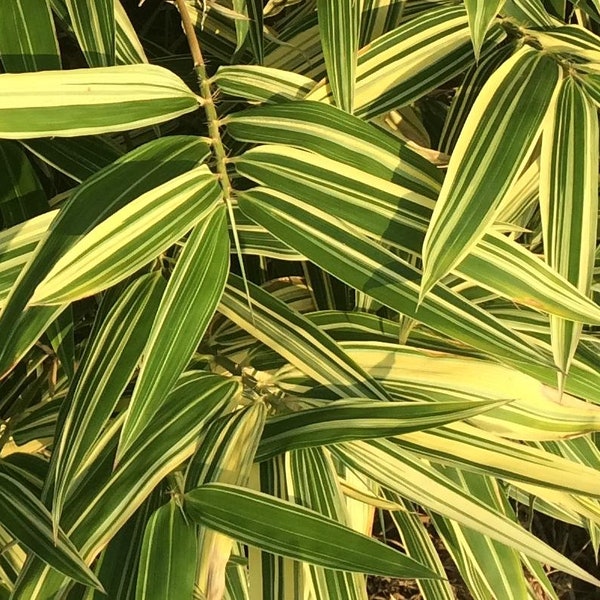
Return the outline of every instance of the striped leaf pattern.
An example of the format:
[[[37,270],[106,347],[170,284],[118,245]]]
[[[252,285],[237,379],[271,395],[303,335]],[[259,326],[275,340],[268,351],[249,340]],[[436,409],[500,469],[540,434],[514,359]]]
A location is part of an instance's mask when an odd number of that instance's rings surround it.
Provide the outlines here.
[[[64,253],[37,287],[30,301],[34,305],[58,304],[89,296],[117,283],[133,273],[171,246],[197,223],[207,217],[222,196],[213,175],[206,166],[200,166],[140,196],[110,216],[85,234]],[[86,259],[87,269],[82,269],[80,263],[82,256]]]
[[[116,46],[115,39],[115,5],[120,0],[96,0],[92,2],[88,0],[65,0],[71,23],[86,59],[90,67],[106,67],[115,65]]]
[[[387,437],[439,426],[454,420],[461,420],[493,408],[505,401],[472,402],[474,401],[430,403],[371,402],[357,399],[332,402],[325,406],[273,418],[266,424],[257,455],[257,460],[265,460],[285,451],[361,439]]]
[[[386,392],[368,376],[360,366],[349,359],[331,338],[314,326],[304,317],[255,285],[249,284],[250,298],[252,305],[252,313],[248,307],[244,286],[238,277],[230,276],[219,308],[220,312],[245,329],[340,397],[350,394],[383,400],[388,399]]]
[[[286,454],[286,466],[292,495],[297,503],[320,513],[345,525],[350,525],[348,510],[331,456],[321,449],[307,449]],[[309,574],[305,583],[306,589],[312,587],[317,598],[328,598],[344,596],[350,600],[366,600],[366,589],[364,577],[359,574],[320,568],[311,565],[308,570]]]
[[[564,79],[557,95],[555,109],[543,134],[540,170],[540,200],[544,237],[545,258],[548,264],[576,286],[584,294],[590,294],[597,232],[598,194],[598,171],[595,165],[598,158],[598,121],[596,108],[583,89],[569,76]],[[563,376],[567,373],[580,337],[582,325],[552,316],[550,322],[553,351],[556,364]]]
[[[439,279],[445,275],[464,258],[490,225],[498,206],[507,190],[522,168],[538,138],[540,127],[558,82],[559,66],[550,58],[531,49],[524,48],[501,66],[487,82],[477,99],[461,133],[448,168],[448,172],[433,214],[423,247],[424,272],[421,293],[422,298]],[[504,135],[509,123],[514,135]]]
[[[0,74],[0,85],[2,90],[11,89],[10,94],[0,92],[0,138],[21,139],[55,136],[74,136],[121,131],[160,123],[198,109],[200,99],[173,73],[159,66],[145,64],[34,73]],[[43,96],[38,92],[41,88],[45,90]]]
[[[61,410],[61,424],[52,458],[53,468],[53,514],[55,521],[59,521],[65,499],[83,473],[88,469],[90,458],[94,455],[96,442],[107,423],[140,359],[157,308],[164,289],[164,281],[160,275],[150,274],[138,279],[124,289],[115,301],[111,295],[106,297],[98,315],[87,347]]]
[[[62,526],[83,556],[91,560],[117,532],[164,477],[193,453],[198,436],[210,421],[223,413],[239,390],[238,383],[214,375],[191,371],[183,375],[154,419],[151,431],[135,443],[121,461],[118,468],[113,472],[114,454],[118,437],[118,425],[108,432],[96,460],[65,507]],[[14,599],[40,600],[54,594],[67,584],[64,577],[52,572],[40,561],[30,561],[14,592]]]
[[[167,598],[192,598],[194,591],[194,570],[189,567],[196,563],[197,548],[195,527],[185,519],[181,508],[174,499],[154,512],[147,524],[142,545],[135,597],[140,600],[159,600]]]
[[[562,569],[588,581],[595,582],[594,578],[559,553],[542,542],[506,516],[492,511],[481,501],[466,492],[434,468],[405,450],[398,450],[393,442],[385,440],[353,442],[346,444],[337,451],[344,462],[378,482],[385,487],[418,503],[427,498],[426,504],[430,510],[452,519],[522,552],[528,556],[550,564],[555,564]]]
[[[485,35],[495,17],[505,0],[494,0],[490,1],[480,0],[465,0],[465,7],[467,12],[476,61],[478,60]]]
[[[133,151],[85,182],[70,198],[53,221],[41,244],[36,249],[12,290],[0,318],[0,331],[4,327],[3,337],[6,345],[10,345],[13,327],[30,300],[37,286],[47,276],[51,266],[78,240],[111,215],[146,193],[193,168],[208,155],[208,146],[196,138],[175,136],[151,142]],[[118,187],[119,181],[130,181],[131,185],[123,189]],[[4,364],[7,350],[0,351],[0,364]],[[93,202],[96,197],[105,198],[105,203]],[[42,311],[57,310],[44,308],[35,310]],[[85,220],[81,215],[84,207]]]
[[[294,100],[303,98],[314,86],[315,82],[308,77],[282,70],[256,65],[245,65],[243,66],[224,66],[219,69],[213,80],[220,90],[228,95],[237,96],[250,100],[256,100],[266,102],[278,102],[284,99]]]
[[[466,13],[463,7],[447,7],[437,10],[432,10],[414,19],[377,39],[358,54],[354,95],[354,113],[363,118],[370,118],[411,103],[475,62]],[[332,103],[333,99],[329,85],[324,82],[308,95],[307,99]],[[491,32],[492,44],[500,41],[505,36],[499,29]]]
[[[328,77],[328,82],[337,107],[352,114],[354,106],[355,75],[356,71],[359,37],[361,1],[353,0],[317,0],[317,8],[320,33],[323,44],[323,50]]]
[[[0,59],[6,73],[17,73],[61,69],[61,63],[57,38],[49,5],[46,0],[16,0],[3,6],[3,15],[0,21]]]
[[[201,484],[212,482],[246,485],[249,479],[254,458],[266,416],[266,407],[261,401],[225,416],[212,423],[188,466],[186,473],[186,490],[191,490]],[[231,538],[206,527],[200,527],[198,532],[199,548],[199,558],[196,585],[205,598],[218,600],[223,597],[226,586],[226,569],[234,543]]]
[[[43,557],[46,562],[62,573],[93,587],[101,587],[97,579],[85,564],[74,546],[60,529],[53,537],[50,514],[37,497],[23,485],[4,473],[0,472],[0,506],[2,510],[1,524],[33,553]]]
[[[414,560],[309,509],[257,492],[235,486],[222,484],[207,484],[187,493],[185,499],[185,511],[195,520],[230,536],[272,552],[330,568],[348,571],[382,573],[392,576],[401,576],[435,578],[434,574]]]
[[[145,348],[146,359],[141,368],[121,435],[118,455],[122,456],[125,451],[142,433],[163,402],[175,382],[186,366],[213,316],[224,289],[229,265],[229,248],[225,217],[225,207],[221,201],[220,192],[209,175],[213,191],[208,208],[203,214],[198,205],[192,209],[195,213],[194,220],[204,218],[194,229],[188,238],[170,279],[157,311]]]

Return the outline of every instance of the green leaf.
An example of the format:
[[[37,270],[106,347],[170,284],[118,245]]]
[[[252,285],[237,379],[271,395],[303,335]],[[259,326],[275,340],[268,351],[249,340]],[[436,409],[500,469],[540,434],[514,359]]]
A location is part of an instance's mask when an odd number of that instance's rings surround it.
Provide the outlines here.
[[[448,171],[424,242],[423,253],[424,270],[421,293],[423,298],[432,286],[456,266],[468,254],[490,225],[501,200],[522,169],[538,138],[540,127],[558,82],[559,72],[558,64],[548,56],[524,47],[499,68],[487,81],[476,101],[462,131],[449,164]]]
[[[366,236],[383,241],[390,246],[419,256],[429,217],[435,206],[433,202],[415,192],[413,181],[408,189],[322,156],[316,162],[313,154],[285,146],[263,146],[248,151],[235,160],[237,170],[245,176],[312,205],[350,223]],[[472,251],[455,269],[457,273],[517,302],[572,319],[592,323],[600,323],[600,308],[565,279],[546,266],[541,259],[507,237],[492,230],[482,238]]]
[[[163,600],[167,598],[193,598],[197,557],[196,528],[186,521],[181,509],[174,499],[155,512],[147,523],[143,541],[135,596],[137,600]]]
[[[361,3],[355,0],[317,0],[317,10],[320,34],[323,46],[323,50],[328,77],[328,81],[336,106],[348,113],[353,113],[354,101],[355,78],[359,37]]]
[[[517,550],[530,557],[555,566],[595,585],[600,585],[599,581],[584,570],[503,514],[493,510],[487,505],[461,488],[435,468],[392,441],[386,440],[371,440],[346,443],[336,448],[336,453],[345,463],[392,491],[446,517],[453,519],[502,543]]]
[[[159,66],[145,64],[58,71],[47,71],[36,73],[0,74],[0,138],[19,139],[58,136],[76,136],[120,131],[153,125],[169,120],[197,109],[201,101],[175,74]]]
[[[572,283],[584,294],[589,295],[591,291],[596,245],[598,205],[598,122],[597,111],[592,101],[572,77],[567,77],[558,90],[555,107],[543,133],[540,170],[540,201],[544,238],[545,259],[550,266]],[[554,359],[564,376],[568,371],[582,331],[582,325],[551,315],[550,326]]]
[[[96,443],[116,406],[139,361],[165,286],[164,278],[154,272],[139,278],[129,285],[112,305],[110,295],[105,298],[106,306],[102,305],[88,339],[88,343],[74,380],[71,384],[61,411],[61,425],[56,435],[52,457],[53,473],[53,517],[58,523],[66,497],[90,465],[96,452]]]
[[[238,485],[247,485],[256,451],[266,417],[266,406],[261,402],[256,402],[214,421],[207,430],[188,466],[185,481],[185,489],[189,490],[206,483],[217,482]],[[196,584],[202,596],[208,598],[221,598],[226,586],[226,569],[234,543],[232,539],[207,527],[201,526],[198,531],[199,549],[198,571]]]
[[[555,388],[540,383],[538,379],[503,365],[474,358],[438,352],[432,355],[429,350],[370,340],[365,341],[341,343],[346,352],[389,390],[401,398],[419,400],[424,398],[442,403],[453,397],[473,400],[494,399],[513,399],[510,403],[493,409],[469,420],[482,429],[504,437],[519,440],[561,439],[580,435],[600,429],[600,407],[589,402],[585,402],[565,393],[561,395]],[[595,402],[600,402],[597,393],[589,398]],[[591,389],[599,387],[595,380],[590,382]],[[550,375],[554,386],[554,373]],[[578,389],[575,393],[585,394]]]
[[[231,275],[220,305],[219,311],[284,357],[307,374],[321,383],[340,397],[345,397],[349,394],[382,400],[389,399],[384,389],[374,382],[360,366],[349,359],[334,341],[306,318],[269,293],[250,283],[248,287],[252,306],[252,313],[247,305],[247,300],[243,283],[238,277]]]
[[[101,589],[100,583],[80,557],[75,547],[60,529],[56,540],[53,536],[51,519],[50,514],[38,499],[24,486],[3,472],[0,472],[0,507],[2,516],[0,522],[14,537],[31,551],[60,572],[76,580],[91,586]]]
[[[212,213],[216,204],[221,199],[221,192],[214,176],[207,166],[202,165],[167,182],[136,198],[80,237],[59,259],[36,288],[30,300],[31,305],[59,304],[76,300],[100,292],[129,276],[170,247],[197,223]]]
[[[258,64],[263,64],[264,58],[264,48],[263,29],[264,25],[263,14],[263,4],[262,0],[245,0],[246,9],[249,19],[249,29],[248,33],[252,50]]]
[[[138,436],[143,432],[192,356],[214,314],[222,294],[229,268],[229,240],[227,230],[225,206],[221,201],[220,189],[212,180],[213,190],[210,207],[203,215],[197,207],[195,219],[202,219],[189,236],[169,281],[154,320],[145,348],[145,360],[139,373],[121,435],[118,456],[122,455]],[[160,227],[164,229],[165,225],[160,222]]]
[[[223,93],[248,99],[277,103],[284,99],[289,100],[298,100],[304,97],[316,84],[313,80],[305,76],[291,72],[257,65],[233,65],[231,66],[221,66],[212,80]]]
[[[2,10],[2,19],[0,19],[0,56],[5,72],[14,73],[61,69],[60,53],[51,13],[47,0],[14,0],[3,5]]]
[[[61,525],[86,559],[91,561],[132,515],[163,478],[193,453],[199,436],[211,421],[223,413],[240,390],[239,382],[215,375],[190,371],[181,377],[152,421],[146,434],[138,438],[113,472],[119,421],[105,434],[104,445],[97,458],[65,506]],[[52,596],[65,584],[64,577],[49,571],[42,561],[31,561],[24,570],[15,591],[13,600],[42,600]]]
[[[121,157],[125,153],[117,145],[106,137],[100,136],[80,136],[76,138],[44,138],[27,140],[22,143],[28,150],[40,158],[44,162],[78,182],[82,182],[96,173],[102,168],[106,167]]]
[[[294,198],[261,187],[239,195],[240,206],[245,213],[321,267],[342,280],[397,311],[416,319],[445,334],[525,369],[533,365],[548,366],[547,359],[487,313],[441,285],[435,288],[435,293],[426,298],[417,311],[419,271],[376,243],[350,229],[347,224]]]
[[[186,494],[184,507],[187,514],[196,521],[220,532],[270,552],[334,569],[372,573],[407,578],[438,578],[432,572],[415,561],[368,537],[357,533],[346,527],[307,508],[284,501],[269,495],[227,484],[206,484]]]
[[[470,400],[434,403],[428,402],[373,402],[355,399],[330,402],[325,406],[280,416],[269,419],[265,426],[256,460],[262,461],[289,450],[332,444],[352,440],[388,437],[440,426],[451,421],[465,419],[507,403],[503,400],[482,401],[474,402]]]
[[[247,142],[281,144],[314,152],[318,154],[407,188],[432,200],[436,199],[440,191],[442,179],[441,173],[429,162],[414,152],[398,139],[388,135],[365,121],[326,104],[307,101],[293,102],[250,109],[225,117],[224,122],[227,126],[227,131],[234,137]]]
[[[153,141],[129,153],[82,184],[61,209],[14,286],[0,316],[0,336],[5,341],[0,351],[0,374],[10,367],[17,348],[22,342],[12,342],[15,325],[38,285],[47,275],[52,265],[86,234],[112,215],[140,196],[193,169],[208,156],[209,146],[196,137],[174,136]],[[56,312],[56,308],[34,308],[38,314]],[[122,187],[122,181],[130,181],[130,186]],[[36,226],[42,223],[36,220]]]
[[[2,306],[14,283],[34,252],[40,240],[44,235],[58,211],[50,211],[0,232],[0,306]]]
[[[396,443],[431,461],[453,466],[518,482],[566,491],[576,494],[600,498],[600,485],[594,469],[567,459],[509,440],[505,440],[465,423],[454,423],[430,432],[414,432],[397,437]]]
[[[466,13],[462,6],[447,6],[427,11],[375,40],[359,52],[356,73],[356,82],[354,96],[354,113],[362,118],[369,119],[409,104],[451,79],[471,66],[475,59],[471,42]],[[330,103],[334,102],[330,87],[325,80],[308,95],[307,99]],[[490,42],[493,46],[505,37],[503,30],[495,28],[489,33]]]
[[[135,600],[135,591],[142,543],[146,525],[150,517],[161,505],[164,501],[165,485],[160,483],[133,515],[116,534],[110,541],[97,559],[95,571],[105,589],[105,594],[95,590],[92,595],[89,590],[83,600],[104,600],[108,597],[112,600]]]
[[[0,350],[0,379],[17,364],[48,328],[58,317],[66,309],[67,305],[58,305],[56,306],[41,306],[29,307],[19,313],[10,323],[10,331],[4,339],[4,342]],[[0,315],[0,319],[7,311],[6,306]]]
[[[65,0],[72,26],[78,39],[79,44],[90,67],[103,67],[115,65],[116,44],[115,39],[115,4],[120,0],[96,0],[92,2],[85,0]]]
[[[0,210],[12,211],[16,208],[23,207],[30,213],[25,217],[33,217],[48,211],[48,202],[42,185],[27,155],[17,142],[0,140],[0,171],[3,175],[0,185]],[[7,223],[6,215],[3,213],[5,226],[17,223]],[[21,222],[25,219],[19,218],[17,222]]]
[[[341,488],[334,464],[329,453],[319,448],[291,452],[286,459],[286,476],[292,495],[298,503],[346,526],[352,526],[350,512]],[[337,571],[309,565],[307,571],[309,581],[304,583],[306,587],[313,587],[317,598],[329,598],[342,597],[348,600],[366,600],[366,581],[362,574]]]
[[[479,60],[480,53],[486,33],[491,25],[505,0],[465,0],[465,7],[467,12],[476,61]]]

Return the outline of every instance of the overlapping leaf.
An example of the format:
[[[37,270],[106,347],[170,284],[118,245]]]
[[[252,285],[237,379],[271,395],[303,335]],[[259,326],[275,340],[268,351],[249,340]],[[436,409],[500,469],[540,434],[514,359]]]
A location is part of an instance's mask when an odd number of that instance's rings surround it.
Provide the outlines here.
[[[349,360],[333,340],[300,314],[258,287],[251,284],[249,285],[252,313],[248,306],[244,288],[240,279],[232,275],[226,288],[219,311],[283,356],[292,363],[341,397],[352,395],[383,400],[388,399],[386,392],[377,384],[353,361]]]
[[[482,0],[465,0],[465,6],[469,21],[469,25],[476,59],[478,60],[486,33],[504,1],[505,0],[494,0],[490,1]]]
[[[155,140],[131,152],[86,181],[60,210],[50,228],[22,271],[8,298],[0,317],[0,329],[4,343],[0,353],[0,373],[11,367],[17,343],[11,341],[15,335],[14,328],[39,283],[44,279],[52,267],[75,243],[109,217],[137,198],[147,193],[151,194],[153,189],[195,168],[208,154],[208,146],[197,138],[180,136]],[[55,314],[57,309],[35,308],[37,312],[53,310]],[[120,186],[123,181],[130,182],[127,187]],[[105,202],[97,202],[96,198],[103,198]]]
[[[51,519],[50,514],[40,501],[24,486],[16,481],[5,473],[0,472],[0,506],[2,510],[1,524],[20,542],[54,568],[66,575],[93,587],[101,587],[97,579],[85,564],[74,546],[60,529],[56,537],[53,536]]]
[[[113,298],[108,296],[100,310],[89,338],[88,345],[63,405],[60,428],[56,435],[52,458],[53,466],[53,514],[55,521],[59,521],[65,499],[89,466],[90,460],[96,451],[95,444],[138,364],[164,289],[164,280],[159,274],[150,274],[136,280],[111,304]]]
[[[473,402],[469,400],[464,401],[432,403],[371,402],[357,399],[332,402],[323,407],[305,410],[269,419],[266,425],[257,454],[257,460],[264,460],[289,450],[337,443],[352,440],[387,437],[439,426],[450,421],[466,419],[506,402],[502,400]]]
[[[371,118],[410,103],[447,81],[470,66],[475,61],[468,24],[467,15],[463,7],[446,7],[428,11],[375,40],[358,54],[354,100],[355,115],[365,118]],[[330,87],[325,80],[308,95],[307,99],[332,103],[333,99]],[[495,29],[490,32],[490,44],[498,43],[504,36],[503,30]]]
[[[142,546],[135,598],[139,600],[162,600],[166,598],[192,598],[194,591],[195,570],[191,566],[196,564],[197,545],[195,526],[186,521],[181,508],[174,499],[155,512],[147,523]]]
[[[31,305],[49,305],[65,303],[97,293],[115,284],[136,271],[170,247],[197,223],[210,215],[222,195],[213,173],[203,165],[174,178],[133,200],[84,234],[64,252],[36,288],[30,300]]]
[[[104,445],[91,468],[66,505],[61,524],[83,556],[91,560],[119,530],[161,480],[172,470],[192,454],[199,435],[210,421],[222,414],[240,389],[237,382],[201,372],[188,372],[182,376],[153,420],[147,434],[139,438],[123,457],[117,469],[113,472],[114,454],[118,437],[118,421],[105,436]],[[50,571],[42,561],[31,561],[25,569],[14,592],[14,600],[41,600],[50,597],[67,584],[64,577]]]
[[[428,509],[457,521],[537,560],[554,565],[567,572],[598,585],[596,579],[506,516],[493,511],[481,501],[473,497],[433,467],[422,461],[405,449],[401,449],[393,442],[385,440],[348,442],[335,451],[342,459],[355,469],[373,479],[385,487],[428,508]]]
[[[122,431],[118,453],[119,458],[145,429],[164,401],[173,385],[189,361],[214,314],[222,294],[229,268],[229,247],[224,205],[221,201],[221,192],[210,174],[212,193],[204,213],[193,207],[195,221],[202,219],[189,236],[169,281],[152,326],[145,349],[145,360],[139,374]],[[165,225],[158,223],[164,229]]]
[[[317,0],[317,9],[319,26],[328,78],[328,82],[336,105],[345,112],[352,113],[354,105],[355,81],[359,36],[361,3],[353,1],[327,0]]]
[[[423,251],[424,271],[421,296],[425,295],[437,281],[455,267],[469,253],[491,223],[502,198],[523,167],[537,140],[540,128],[558,81],[559,68],[553,59],[532,49],[524,48],[506,62],[490,77],[477,99],[465,124],[455,148],[441,192],[425,239]]]

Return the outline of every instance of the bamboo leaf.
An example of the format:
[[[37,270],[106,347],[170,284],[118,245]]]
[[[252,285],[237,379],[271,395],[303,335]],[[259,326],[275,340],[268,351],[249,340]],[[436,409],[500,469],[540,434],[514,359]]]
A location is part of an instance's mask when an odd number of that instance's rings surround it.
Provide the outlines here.
[[[356,70],[356,85],[354,95],[354,113],[362,118],[369,119],[409,104],[441,85],[471,66],[475,59],[471,42],[466,12],[462,6],[445,7],[427,11],[375,40],[359,52]],[[328,81],[323,81],[306,98],[332,104],[333,98]],[[506,36],[502,30],[495,28],[489,33],[489,43],[492,47]]]
[[[361,3],[356,0],[317,0],[318,20],[329,84],[336,105],[342,110],[349,113],[353,113],[356,65],[359,40],[360,18]]]
[[[478,61],[485,36],[490,26],[503,4],[505,0],[494,0],[490,1],[482,0],[465,0],[465,7],[467,12],[475,56],[476,60]]]
[[[537,139],[542,121],[558,82],[559,69],[554,60],[533,50],[524,48],[503,64],[487,81],[476,101],[461,133],[450,162],[445,180],[424,242],[423,253],[424,270],[421,293],[421,299],[440,278],[444,276],[467,255],[489,226],[502,198],[521,170]]]
[[[102,136],[80,136],[74,139],[68,138],[46,138],[32,139],[22,142],[23,146],[47,164],[80,183],[93,175],[101,169],[109,165],[121,157],[124,153],[117,144]]]
[[[57,261],[36,288],[30,300],[31,305],[58,304],[75,300],[97,293],[117,283],[133,273],[163,252],[179,239],[197,223],[207,217],[221,197],[220,188],[208,167],[202,165],[167,182],[136,198],[81,236]]]
[[[0,374],[11,366],[15,350],[21,343],[10,341],[15,336],[14,327],[38,285],[46,276],[56,261],[87,233],[111,215],[128,205],[131,201],[195,167],[208,155],[209,149],[205,143],[194,137],[176,136],[151,142],[131,152],[86,181],[70,198],[60,211],[15,284],[0,316],[0,330],[4,345],[0,350]],[[56,313],[57,308],[32,308],[40,314]],[[123,181],[131,182],[127,187],[120,186]],[[103,198],[105,202],[97,202],[96,198]]]
[[[61,69],[60,56],[56,34],[49,5],[46,0],[14,0],[3,5],[3,13],[0,22],[0,57],[6,73],[14,73]]]
[[[298,100],[302,98],[314,87],[315,83],[312,79],[292,72],[255,65],[237,65],[233,66],[220,66],[213,80],[223,93],[247,99],[278,103],[283,99],[292,100]]]
[[[285,146],[263,146],[248,151],[235,160],[238,171],[248,177],[271,188],[297,198],[350,223],[366,236],[383,241],[391,247],[419,256],[428,220],[435,204],[417,193],[413,181],[408,181],[409,189],[367,174],[360,170],[320,156],[317,163],[313,154]],[[571,319],[593,323],[600,322],[600,308],[564,278],[545,266],[543,260],[496,231],[489,231],[455,269],[457,273],[517,302]]]
[[[590,295],[595,257],[598,205],[598,122],[596,106],[573,78],[567,77],[559,88],[554,111],[543,134],[540,173],[540,200],[544,238],[545,257],[548,264],[572,283],[584,294]],[[582,325],[551,315],[550,322],[553,352],[557,366],[564,376],[568,371],[582,331]]]
[[[149,274],[135,280],[110,307],[111,296],[104,298],[109,307],[101,306],[89,338],[87,347],[61,410],[61,427],[57,433],[52,458],[53,482],[53,514],[55,522],[59,522],[65,500],[87,468],[96,450],[95,445],[110,416],[115,408],[139,361],[164,289],[164,279],[158,274]]]
[[[506,403],[506,401],[463,401],[432,403],[408,402],[370,402],[365,400],[354,399],[330,402],[327,406],[302,411],[269,419],[265,426],[256,460],[262,461],[289,450],[325,445],[354,440],[395,436],[414,431],[436,427],[452,421],[466,419]]]
[[[185,490],[191,490],[203,483],[216,482],[238,485],[247,485],[255,454],[266,417],[266,406],[261,402],[257,402],[214,421],[208,429],[190,462],[186,473]],[[198,531],[199,549],[199,566],[196,581],[200,594],[208,600],[221,600],[226,586],[226,569],[234,543],[231,538],[201,525]]]
[[[200,99],[173,73],[159,66],[144,64],[34,73],[0,74],[0,99],[0,138],[19,139],[58,136],[77,136],[127,130],[160,123],[198,109]]]
[[[350,529],[307,508],[284,501],[268,495],[231,485],[219,484],[206,484],[186,494],[184,508],[191,518],[220,532],[273,553],[290,557],[330,568],[350,571],[365,572],[412,578],[438,578],[432,572],[415,561],[370,538],[357,533]]]
[[[115,33],[115,3],[119,0],[96,0],[92,3],[85,0],[64,0],[69,13],[71,24],[77,37],[79,44],[90,67],[105,67],[114,65],[116,52]]]
[[[132,397],[121,435],[118,453],[119,458],[142,433],[165,399],[171,388],[189,361],[213,316],[222,294],[229,268],[229,241],[227,231],[225,207],[221,201],[220,190],[210,175],[212,189],[209,208],[203,214],[196,206],[194,220],[202,219],[189,236],[169,281],[159,307],[145,347],[145,358]]]
[[[138,438],[113,472],[114,454],[118,437],[119,420],[105,436],[104,446],[97,459],[65,506],[61,524],[84,558],[91,561],[126,522],[163,478],[193,453],[200,434],[213,419],[223,414],[240,390],[238,382],[207,373],[190,371],[182,376],[153,420],[146,434]],[[48,570],[44,562],[35,560],[28,563],[15,589],[13,600],[41,600],[52,596],[65,587],[65,578]]]
[[[348,465],[376,481],[386,488],[399,494],[435,512],[465,525],[517,550],[530,557],[555,566],[582,579],[598,585],[599,581],[581,568],[503,514],[493,510],[480,500],[469,494],[426,462],[416,457],[408,451],[387,440],[372,440],[346,443],[336,449],[336,454]]]
[[[38,499],[25,487],[3,472],[0,472],[0,507],[2,512],[1,525],[30,550],[60,572],[76,580],[91,586],[101,589],[101,584],[79,556],[76,548],[60,529],[57,538],[53,538],[51,519],[50,514]]]
[[[186,520],[175,499],[155,511],[147,524],[142,545],[135,597],[139,600],[163,600],[167,598],[192,598],[194,591],[196,557],[197,553],[196,532],[195,527]]]
[[[426,298],[417,311],[418,294],[416,281],[421,274],[417,270],[377,244],[358,234],[338,219],[306,205],[297,199],[261,188],[240,194],[240,206],[246,214],[324,269],[393,309],[424,322],[429,326],[477,348],[488,351],[512,364],[539,374],[535,365],[547,367],[547,359],[516,336],[488,314],[440,285],[430,299]]]
[[[351,526],[349,512],[331,456],[322,449],[315,448],[293,452],[286,455],[286,473],[292,495],[298,503],[344,525]],[[327,598],[341,596],[349,600],[366,600],[366,582],[364,576],[356,573],[340,572],[309,565],[307,587],[314,587],[317,598]]]
[[[250,298],[252,305],[252,313],[247,305],[247,300],[243,283],[240,279],[231,275],[219,308],[219,311],[283,356],[293,364],[341,397],[346,397],[348,394],[383,400],[389,399],[384,389],[378,385],[355,363],[349,360],[335,342],[307,319],[257,286],[249,284]]]

